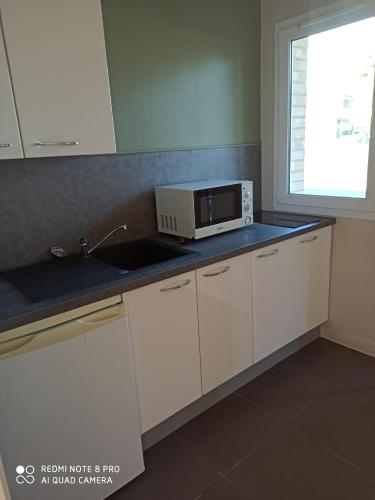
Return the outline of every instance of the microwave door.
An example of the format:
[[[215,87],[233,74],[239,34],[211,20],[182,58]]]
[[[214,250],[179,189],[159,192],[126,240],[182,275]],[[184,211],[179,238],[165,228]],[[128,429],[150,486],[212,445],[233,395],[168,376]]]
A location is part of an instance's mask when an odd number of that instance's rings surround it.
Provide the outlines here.
[[[228,185],[209,189],[199,190],[194,193],[195,197],[195,216],[196,228],[200,228],[218,224],[228,221],[239,219],[242,217],[242,183],[235,183],[237,184]]]
[[[213,224],[212,199],[212,189],[202,189],[194,192],[194,200],[195,222],[195,227],[198,228],[206,227]]]

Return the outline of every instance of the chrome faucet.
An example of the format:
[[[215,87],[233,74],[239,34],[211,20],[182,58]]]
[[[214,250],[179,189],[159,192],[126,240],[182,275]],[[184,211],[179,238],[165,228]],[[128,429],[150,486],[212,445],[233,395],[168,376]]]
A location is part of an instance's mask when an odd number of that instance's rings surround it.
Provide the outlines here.
[[[110,237],[118,231],[121,230],[126,230],[127,228],[126,224],[124,224],[114,229],[102,239],[94,246],[90,249],[88,247],[88,240],[85,238],[81,238],[79,239],[81,250],[81,254],[84,258],[89,257],[91,253]]]

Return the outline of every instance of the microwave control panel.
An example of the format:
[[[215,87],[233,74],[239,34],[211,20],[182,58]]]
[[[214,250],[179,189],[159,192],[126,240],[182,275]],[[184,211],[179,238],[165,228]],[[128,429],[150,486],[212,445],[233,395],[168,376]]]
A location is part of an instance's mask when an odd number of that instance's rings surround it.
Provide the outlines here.
[[[250,181],[244,181],[242,184],[242,198],[243,216],[243,220],[246,226],[253,223],[253,183]]]

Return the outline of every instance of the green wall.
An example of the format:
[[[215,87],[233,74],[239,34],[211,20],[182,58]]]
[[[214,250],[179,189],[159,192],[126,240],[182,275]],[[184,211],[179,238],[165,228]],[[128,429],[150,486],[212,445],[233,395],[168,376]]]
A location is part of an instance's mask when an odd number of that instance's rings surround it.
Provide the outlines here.
[[[128,152],[192,148],[249,143],[258,143],[260,139],[260,90],[259,86],[260,70],[260,13],[259,0],[102,0],[108,62],[118,152]]]

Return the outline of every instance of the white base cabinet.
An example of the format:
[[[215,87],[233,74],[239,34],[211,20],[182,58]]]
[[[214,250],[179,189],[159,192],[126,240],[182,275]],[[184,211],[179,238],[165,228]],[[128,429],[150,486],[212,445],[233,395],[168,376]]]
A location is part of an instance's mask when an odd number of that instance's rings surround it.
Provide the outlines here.
[[[202,396],[199,346],[195,271],[143,287],[126,293],[123,300],[128,307],[131,333],[133,343],[142,427],[143,433]]]
[[[214,264],[197,270],[198,311],[202,377],[202,389],[205,394],[252,365],[253,361],[252,334],[252,255],[249,253]]]
[[[254,363],[259,361],[311,329],[325,322],[328,318],[329,277],[331,241],[331,226],[299,236],[254,252],[253,259],[253,321]]]
[[[127,305],[133,342],[142,426],[142,433],[147,431],[202,396],[315,327],[328,320],[329,278],[331,242],[331,227],[326,227],[273,245],[207,266],[191,272],[128,292],[124,296],[124,301]]]
[[[329,297],[330,277],[331,255],[332,227],[330,226],[311,233],[306,234],[298,238],[300,249],[302,246],[302,263],[303,281],[305,284],[305,290],[304,303],[306,304],[303,316],[304,322],[304,333],[327,321],[329,314]]]

